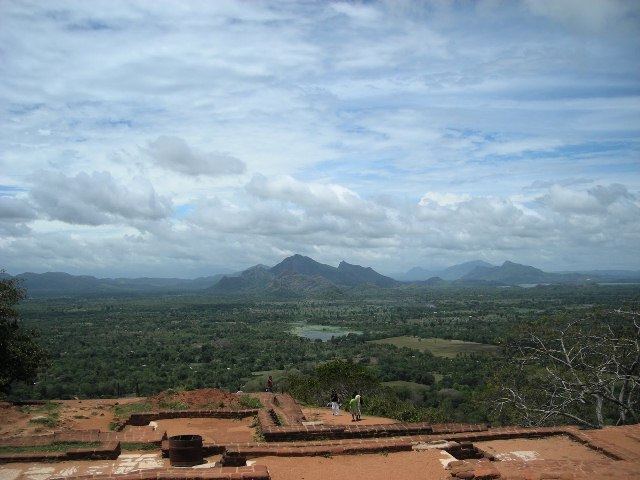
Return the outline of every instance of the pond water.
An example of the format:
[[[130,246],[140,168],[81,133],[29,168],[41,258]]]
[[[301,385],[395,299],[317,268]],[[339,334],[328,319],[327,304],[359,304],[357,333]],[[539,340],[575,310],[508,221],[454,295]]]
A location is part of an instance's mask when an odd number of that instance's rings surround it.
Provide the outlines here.
[[[291,324],[292,328],[289,332],[295,335],[312,340],[320,340],[324,342],[329,340],[333,337],[347,336],[349,333],[360,334],[363,332],[359,331],[350,330],[335,326],[317,325],[312,325],[304,323],[296,323]]]

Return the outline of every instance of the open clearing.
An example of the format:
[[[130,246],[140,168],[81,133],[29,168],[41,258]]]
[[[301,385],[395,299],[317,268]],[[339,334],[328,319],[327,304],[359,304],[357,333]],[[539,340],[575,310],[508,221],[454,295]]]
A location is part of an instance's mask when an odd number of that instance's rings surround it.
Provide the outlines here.
[[[435,356],[453,358],[460,354],[483,353],[497,353],[499,349],[497,346],[472,342],[434,338],[424,338],[408,336],[401,336],[397,337],[393,337],[370,341],[373,343],[386,344],[390,344],[401,348],[404,347],[421,351],[429,351]]]

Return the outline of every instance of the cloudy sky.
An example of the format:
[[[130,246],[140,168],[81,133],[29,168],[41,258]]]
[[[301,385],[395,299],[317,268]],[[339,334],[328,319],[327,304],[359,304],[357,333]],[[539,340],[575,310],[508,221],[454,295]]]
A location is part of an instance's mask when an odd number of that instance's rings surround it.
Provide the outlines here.
[[[273,265],[295,252],[335,266],[342,260],[386,273],[403,272],[415,266],[437,268],[478,259],[501,265],[506,259],[551,271],[603,268],[640,269],[640,3],[626,0],[434,1],[217,1],[139,0],[122,1],[0,0],[0,267],[9,273],[57,271],[100,276],[166,276],[187,278],[243,269],[259,263]]]

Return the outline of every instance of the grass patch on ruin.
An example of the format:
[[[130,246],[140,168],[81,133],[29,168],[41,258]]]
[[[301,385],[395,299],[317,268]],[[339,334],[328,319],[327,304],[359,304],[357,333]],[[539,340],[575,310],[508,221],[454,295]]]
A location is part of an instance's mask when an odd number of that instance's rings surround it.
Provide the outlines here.
[[[65,452],[71,449],[80,448],[93,448],[99,446],[102,442],[54,442],[45,445],[29,446],[6,446],[0,447],[0,454],[26,453],[58,453]]]

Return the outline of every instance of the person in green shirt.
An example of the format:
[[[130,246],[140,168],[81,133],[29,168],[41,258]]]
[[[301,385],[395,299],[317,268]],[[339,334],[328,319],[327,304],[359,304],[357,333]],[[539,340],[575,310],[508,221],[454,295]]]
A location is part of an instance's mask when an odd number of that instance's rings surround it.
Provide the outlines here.
[[[355,395],[349,400],[348,407],[349,405],[349,410],[351,413],[352,417],[352,421],[355,422],[356,420],[356,402]]]

